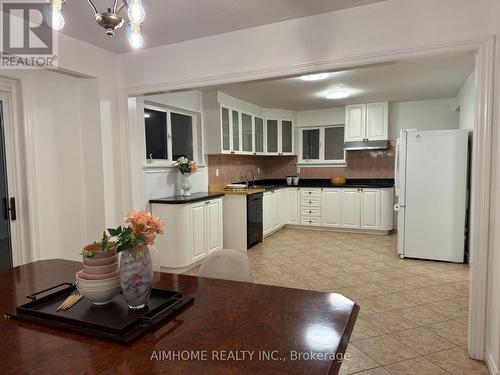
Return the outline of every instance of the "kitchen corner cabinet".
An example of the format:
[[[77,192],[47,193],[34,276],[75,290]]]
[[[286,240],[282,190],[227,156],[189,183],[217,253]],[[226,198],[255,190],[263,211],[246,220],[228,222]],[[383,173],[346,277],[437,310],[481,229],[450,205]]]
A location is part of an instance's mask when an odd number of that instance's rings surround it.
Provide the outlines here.
[[[190,204],[163,204],[151,203],[151,210],[154,215],[160,217],[165,223],[168,230],[162,235],[157,237],[155,244],[160,254],[160,267],[168,272],[179,273],[185,272],[196,265],[209,254],[223,248],[223,203],[222,198],[218,198]]]
[[[345,106],[345,142],[358,142],[369,141],[388,140],[388,102],[376,102],[378,103],[373,103],[350,105]]]
[[[220,102],[217,93],[204,93],[203,98],[203,119],[205,150],[207,154],[232,154],[255,155],[294,155],[294,121],[290,119],[265,119],[262,115],[232,107]]]
[[[294,155],[294,135],[293,120],[266,119],[266,155]]]

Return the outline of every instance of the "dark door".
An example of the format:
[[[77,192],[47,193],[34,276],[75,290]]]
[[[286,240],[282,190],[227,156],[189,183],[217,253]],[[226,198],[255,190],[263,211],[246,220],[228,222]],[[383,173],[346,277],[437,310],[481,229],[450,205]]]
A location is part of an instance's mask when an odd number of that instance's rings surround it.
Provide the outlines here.
[[[11,218],[15,220],[15,202],[14,198],[9,198],[7,181],[5,149],[4,124],[3,113],[3,104],[0,100],[0,198],[2,206],[0,218],[0,270],[12,267],[12,258],[10,226],[10,220]]]

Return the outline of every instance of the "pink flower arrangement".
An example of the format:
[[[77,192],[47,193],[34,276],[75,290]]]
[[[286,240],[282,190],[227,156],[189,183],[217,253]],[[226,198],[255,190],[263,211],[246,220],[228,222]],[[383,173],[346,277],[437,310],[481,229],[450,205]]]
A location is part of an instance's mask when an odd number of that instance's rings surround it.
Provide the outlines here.
[[[138,211],[136,212],[130,212],[125,219],[125,222],[132,230],[134,237],[137,237],[141,235],[144,236],[148,245],[152,245],[155,241],[156,235],[164,233],[165,225],[163,221],[158,217],[153,216],[150,212]]]
[[[193,173],[197,172],[199,167],[196,161],[191,161],[190,164],[191,172]]]
[[[177,166],[182,174],[189,173],[194,173],[198,171],[199,167],[196,161],[189,160],[188,158],[184,157],[179,157],[176,162],[173,163],[174,166]]]

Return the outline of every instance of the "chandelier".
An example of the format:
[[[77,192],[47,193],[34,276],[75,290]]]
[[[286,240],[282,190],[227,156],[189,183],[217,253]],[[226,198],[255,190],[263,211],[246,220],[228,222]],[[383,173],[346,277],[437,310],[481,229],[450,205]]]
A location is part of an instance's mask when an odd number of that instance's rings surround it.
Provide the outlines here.
[[[143,47],[143,38],[141,34],[141,30],[145,16],[145,12],[140,0],[114,0],[112,8],[108,8],[106,12],[99,12],[92,0],[87,0],[94,13],[96,22],[105,29],[108,36],[113,37],[117,29],[121,28],[125,21],[124,16],[120,15],[125,8],[127,11],[128,22],[130,29],[128,39],[130,46],[135,49]],[[60,30],[65,26],[65,21],[61,11],[63,6],[67,0],[51,0],[52,10],[51,27],[56,30]]]

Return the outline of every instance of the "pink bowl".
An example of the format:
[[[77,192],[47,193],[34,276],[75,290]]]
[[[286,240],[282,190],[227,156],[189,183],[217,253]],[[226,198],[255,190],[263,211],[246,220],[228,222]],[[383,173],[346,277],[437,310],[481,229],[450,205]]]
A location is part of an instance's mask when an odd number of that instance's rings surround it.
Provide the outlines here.
[[[118,262],[115,263],[106,265],[98,266],[92,266],[84,264],[84,269],[85,273],[90,274],[95,274],[93,275],[100,274],[105,274],[117,271],[118,269]]]
[[[112,272],[101,274],[90,274],[86,273],[83,269],[77,273],[77,277],[81,279],[90,280],[101,280],[113,278],[118,276],[119,274],[119,270],[114,271]]]
[[[98,253],[91,257],[83,257],[83,261],[84,265],[93,266],[102,266],[117,263],[118,261],[118,254],[114,254],[110,253],[110,255],[104,256],[99,256],[99,253]]]

